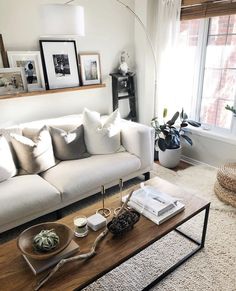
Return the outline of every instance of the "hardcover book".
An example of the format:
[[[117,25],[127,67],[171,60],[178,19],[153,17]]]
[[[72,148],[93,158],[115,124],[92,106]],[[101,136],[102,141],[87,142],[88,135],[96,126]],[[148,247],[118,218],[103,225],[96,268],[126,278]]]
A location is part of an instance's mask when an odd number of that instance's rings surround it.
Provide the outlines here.
[[[133,193],[127,205],[142,214],[146,217],[151,220],[158,225],[164,222],[180,212],[184,210],[185,206],[184,204],[178,201],[178,199],[171,196],[165,193],[161,193],[156,188],[148,186],[143,186],[141,188],[133,192]],[[129,195],[122,197],[122,201],[125,202],[128,196]]]
[[[131,201],[135,202],[137,204],[141,207],[145,208],[146,209],[150,212],[157,216],[164,214],[166,212],[174,207],[176,201],[167,202],[163,202],[159,200],[158,199],[155,195],[156,193],[154,189],[153,191],[153,187],[145,187],[150,191],[152,191],[151,194],[147,195],[147,193],[142,188],[135,191],[134,192],[131,198]],[[157,193],[160,195],[160,192]]]
[[[61,252],[49,259],[45,260],[36,260],[29,257],[23,254],[23,256],[25,260],[35,275],[36,275],[42,272],[51,267],[56,265],[60,260],[71,256],[75,254],[79,251],[79,245],[72,240],[70,244]]]
[[[176,206],[171,209],[163,214],[159,216],[157,216],[145,209],[144,209],[137,204],[133,201],[129,201],[128,203],[128,207],[129,206],[143,215],[158,225],[159,225],[164,222],[171,218],[180,212],[184,210],[185,206],[185,205],[179,202],[177,202]]]

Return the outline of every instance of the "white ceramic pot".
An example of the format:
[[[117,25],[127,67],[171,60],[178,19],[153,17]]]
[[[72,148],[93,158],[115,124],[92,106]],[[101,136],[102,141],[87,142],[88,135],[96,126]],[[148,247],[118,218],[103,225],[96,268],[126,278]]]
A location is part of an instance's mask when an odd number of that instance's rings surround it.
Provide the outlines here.
[[[165,151],[159,150],[159,161],[161,165],[167,168],[173,168],[177,166],[179,164],[181,156],[182,150],[181,146],[180,148],[174,149],[166,149]]]

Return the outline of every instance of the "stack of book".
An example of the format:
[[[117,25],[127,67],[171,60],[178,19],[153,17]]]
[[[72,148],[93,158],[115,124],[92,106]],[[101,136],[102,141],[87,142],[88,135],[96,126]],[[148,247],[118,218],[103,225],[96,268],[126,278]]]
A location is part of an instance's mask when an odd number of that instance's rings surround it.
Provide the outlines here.
[[[186,206],[175,198],[165,193],[160,192],[157,188],[150,186],[145,186],[141,185],[141,188],[133,192],[129,202],[128,201],[128,206],[129,206],[145,216],[146,217],[151,220],[155,223],[159,225],[183,210]],[[125,202],[128,196],[128,195],[122,198],[123,202]]]

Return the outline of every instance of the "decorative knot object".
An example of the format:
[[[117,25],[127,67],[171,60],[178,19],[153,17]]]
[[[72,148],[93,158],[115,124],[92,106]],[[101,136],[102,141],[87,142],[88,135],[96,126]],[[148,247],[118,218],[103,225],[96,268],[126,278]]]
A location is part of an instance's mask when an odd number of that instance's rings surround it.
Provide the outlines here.
[[[109,231],[114,235],[121,235],[132,229],[135,223],[137,223],[140,218],[140,214],[137,212],[133,210],[124,210],[123,212],[116,217],[113,218],[111,222],[109,222],[107,226]]]
[[[37,251],[47,252],[53,249],[57,246],[58,246],[60,239],[59,241],[59,237],[56,233],[54,229],[49,229],[51,230],[43,230],[38,233],[33,239],[33,245]]]

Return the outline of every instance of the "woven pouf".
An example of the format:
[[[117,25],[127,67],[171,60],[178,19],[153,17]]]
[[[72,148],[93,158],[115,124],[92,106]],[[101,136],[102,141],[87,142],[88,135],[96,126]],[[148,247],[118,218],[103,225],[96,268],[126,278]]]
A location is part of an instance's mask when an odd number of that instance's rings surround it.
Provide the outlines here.
[[[236,207],[236,192],[229,190],[224,187],[220,185],[218,181],[216,181],[214,187],[215,194],[217,195],[219,199],[227,204],[229,204],[233,206],[234,207]]]
[[[222,166],[220,167],[217,173],[217,179],[221,186],[222,186],[227,189],[235,192],[236,195],[236,163],[229,163]]]

